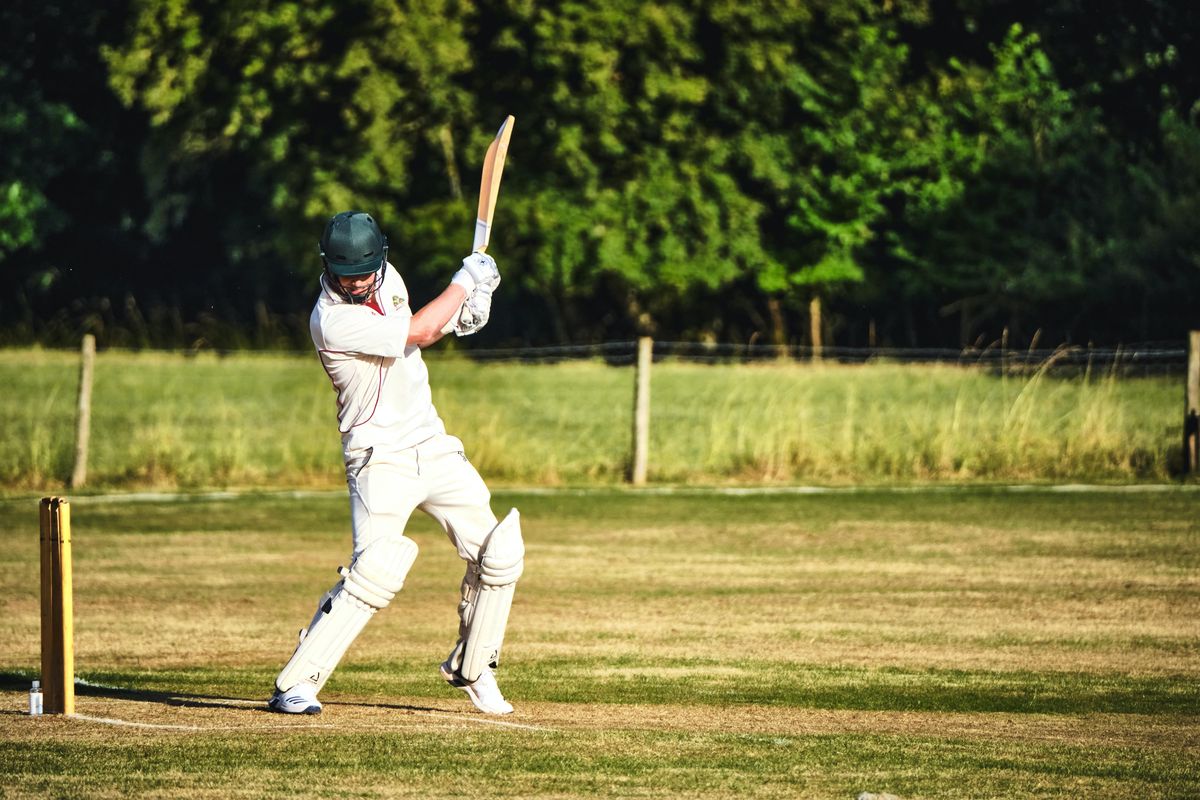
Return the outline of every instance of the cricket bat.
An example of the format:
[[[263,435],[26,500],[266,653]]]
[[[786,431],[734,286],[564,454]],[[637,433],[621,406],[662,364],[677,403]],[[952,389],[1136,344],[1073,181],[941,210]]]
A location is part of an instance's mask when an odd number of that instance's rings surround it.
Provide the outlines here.
[[[477,215],[474,237],[473,252],[485,252],[489,244],[492,225],[503,169],[515,118],[509,114],[502,124],[497,134],[487,151],[483,166]]]

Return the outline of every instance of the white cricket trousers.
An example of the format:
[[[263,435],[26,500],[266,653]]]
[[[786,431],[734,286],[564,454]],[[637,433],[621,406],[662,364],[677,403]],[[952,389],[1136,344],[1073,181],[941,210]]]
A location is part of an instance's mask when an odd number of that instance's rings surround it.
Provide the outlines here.
[[[386,535],[401,536],[413,510],[420,507],[441,525],[467,566],[461,586],[461,599],[458,609],[460,621],[457,640],[448,658],[451,671],[460,669],[464,646],[469,631],[466,623],[479,581],[479,558],[482,544],[498,522],[490,507],[490,493],[479,474],[466,458],[462,442],[455,436],[438,434],[413,447],[393,452],[382,452],[378,449],[347,454],[347,479],[350,495],[355,557],[375,538]]]
[[[347,473],[353,531],[353,556],[357,557],[368,544],[381,536],[402,534],[414,509],[419,508],[435,519],[447,534],[461,558],[470,563],[477,563],[482,543],[498,522],[490,507],[490,493],[479,474],[466,458],[462,441],[448,434],[438,434],[413,447],[391,452],[376,448],[346,453]]]

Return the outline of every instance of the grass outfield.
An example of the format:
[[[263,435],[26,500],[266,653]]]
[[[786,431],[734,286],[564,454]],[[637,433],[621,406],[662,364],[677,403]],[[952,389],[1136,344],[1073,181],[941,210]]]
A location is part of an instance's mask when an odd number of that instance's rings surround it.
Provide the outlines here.
[[[666,362],[653,366],[649,480],[674,483],[816,483],[838,485],[870,483],[1075,481],[1084,482],[1165,481],[1181,449],[1182,378],[1122,378],[1107,375],[1000,377],[981,370],[942,365],[815,366],[808,364],[702,365]],[[337,487],[343,478],[330,383],[313,355],[249,354],[231,356],[104,352],[97,359],[88,483],[95,487]],[[478,364],[434,352],[428,359],[436,405],[453,433],[461,437],[482,473],[493,483],[556,485],[622,482],[630,456],[633,369],[588,361],[548,365]],[[73,458],[78,357],[73,353],[0,349],[0,483],[9,490],[51,491],[70,475]]]
[[[1171,797],[1194,796],[1200,770],[1200,492],[1011,492],[993,489],[741,495],[635,493],[615,490],[496,494],[495,507],[520,506],[528,545],[527,569],[516,598],[500,681],[518,711],[502,719],[484,717],[435,675],[454,634],[460,564],[439,530],[421,514],[409,528],[423,551],[398,602],[373,620],[323,692],[327,710],[319,718],[284,718],[261,710],[271,682],[349,547],[345,498],[338,494],[156,502],[78,500],[74,503],[76,643],[80,719],[30,718],[21,713],[38,658],[36,499],[0,500],[0,641],[0,797],[296,797],[645,796],[854,798],[861,791],[890,792],[902,798]]]

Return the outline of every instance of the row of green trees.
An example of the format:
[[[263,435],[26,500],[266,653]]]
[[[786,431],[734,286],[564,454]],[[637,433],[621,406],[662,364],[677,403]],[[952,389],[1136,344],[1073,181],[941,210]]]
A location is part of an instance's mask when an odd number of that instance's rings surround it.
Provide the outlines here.
[[[506,275],[497,313],[479,343],[585,341],[651,332],[661,337],[804,343],[814,300],[824,305],[824,334],[843,344],[953,344],[998,337],[1110,342],[1177,337],[1194,319],[1200,292],[1200,67],[1192,4],[999,0],[685,0],[586,2],[431,0],[137,0],[107,3],[20,1],[0,11],[8,45],[0,54],[0,166],[0,326],[7,341],[66,341],[91,328],[108,344],[302,344],[318,268],[314,245],[324,220],[338,209],[365,208],[378,215],[418,303],[436,292],[469,245],[480,160],[503,115],[517,116],[492,247]]]

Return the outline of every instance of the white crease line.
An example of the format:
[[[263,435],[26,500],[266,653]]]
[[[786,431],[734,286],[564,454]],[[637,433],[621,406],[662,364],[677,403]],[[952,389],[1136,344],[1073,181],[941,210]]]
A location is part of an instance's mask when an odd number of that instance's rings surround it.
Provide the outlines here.
[[[75,718],[107,724],[155,728],[185,730],[251,730],[271,728],[314,727],[334,727],[330,724],[315,724],[306,726],[294,725],[205,727],[133,722],[109,718],[93,717],[76,713]],[[558,733],[556,729],[480,717],[457,715],[448,712],[411,710],[403,713],[436,717],[445,720],[452,720],[541,732]],[[185,706],[211,707],[224,705],[254,707],[265,706],[265,701],[234,698],[197,698],[193,700],[178,698],[181,704]],[[100,688],[118,691],[130,691],[122,687],[108,686],[78,678],[75,684],[96,688]]]
[[[71,718],[108,725],[151,729],[204,732],[209,731],[248,731],[277,729],[332,728],[338,727],[332,723],[284,724],[237,726],[204,726],[138,722],[114,718],[100,717],[75,713]],[[444,723],[453,722],[467,722],[540,732],[557,733],[555,729],[504,721],[433,712],[410,711],[404,713],[433,717]],[[370,727],[393,727],[400,730],[403,726],[382,726],[377,723],[371,723]],[[452,727],[444,724],[437,727]]]
[[[444,712],[426,711],[413,711],[408,713],[452,719],[467,722],[542,732],[558,733],[555,729],[480,717],[453,715],[448,715]]]
[[[166,730],[193,731],[246,731],[287,728],[333,728],[334,724],[278,725],[252,726],[202,726],[137,722],[113,718],[97,717],[77,713],[70,716],[75,719],[117,726]]]
[[[200,731],[205,729],[197,726],[145,723],[134,722],[112,718],[96,717],[77,713],[70,716],[75,719],[104,724],[119,726],[156,729]]]

